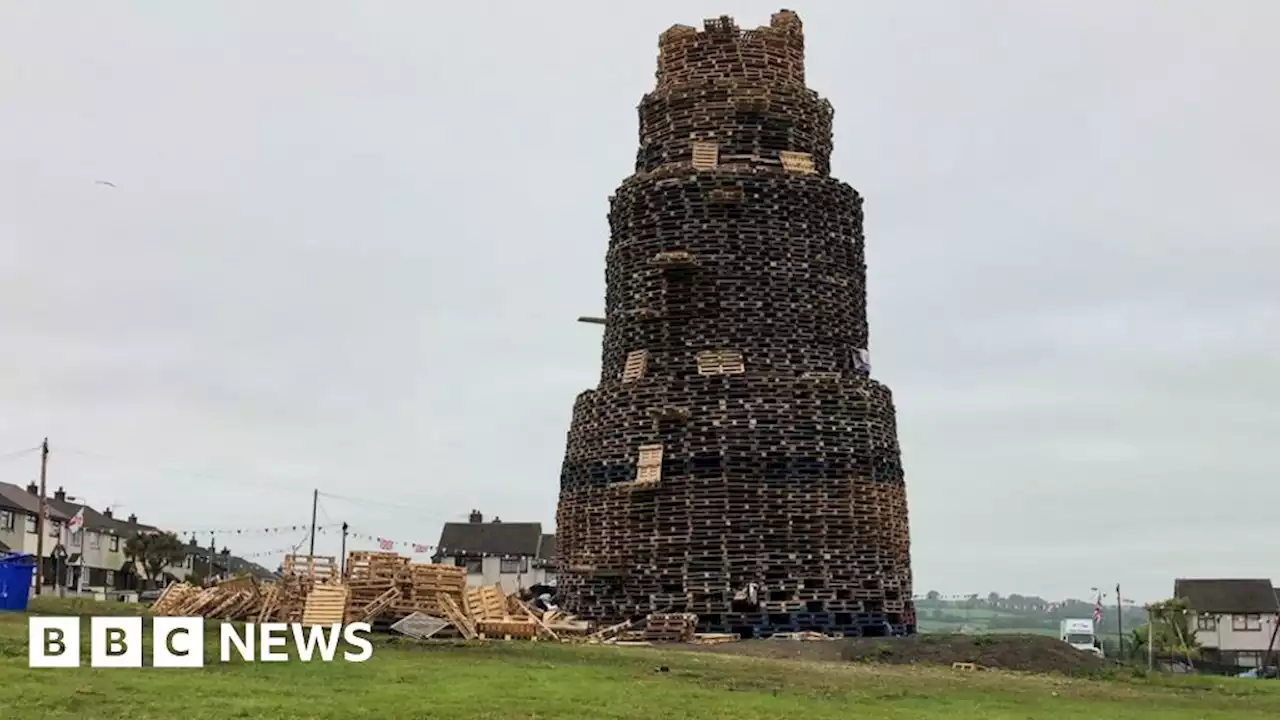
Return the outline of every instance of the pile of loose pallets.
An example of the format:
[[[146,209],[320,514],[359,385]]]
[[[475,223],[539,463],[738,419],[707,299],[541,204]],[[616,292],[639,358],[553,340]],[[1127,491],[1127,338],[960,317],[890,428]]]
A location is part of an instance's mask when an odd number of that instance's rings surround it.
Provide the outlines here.
[[[544,612],[504,593],[499,587],[466,588],[465,568],[449,565],[415,563],[394,553],[349,552],[344,573],[331,556],[287,555],[278,582],[261,582],[246,574],[205,588],[180,582],[169,585],[151,607],[153,614],[171,616],[200,616],[218,620],[256,622],[299,622],[308,626],[356,622],[385,623],[389,625],[410,616],[437,618],[465,639],[483,638],[568,640],[586,635],[591,629],[590,624],[557,611]]]

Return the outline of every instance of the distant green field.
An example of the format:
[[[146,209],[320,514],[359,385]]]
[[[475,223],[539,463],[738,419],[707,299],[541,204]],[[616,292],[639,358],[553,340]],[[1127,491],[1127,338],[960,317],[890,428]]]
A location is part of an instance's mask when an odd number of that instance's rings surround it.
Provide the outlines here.
[[[1017,720],[1049,718],[1072,720],[1190,720],[1194,718],[1268,719],[1280,718],[1280,683],[1231,679],[1158,677],[1103,681],[997,672],[961,672],[949,668],[776,660],[672,650],[518,642],[443,644],[379,641],[372,659],[364,664],[245,663],[215,664],[199,670],[103,669],[34,670],[27,668],[26,615],[0,613],[0,686],[4,694],[4,718],[39,720],[223,720],[227,718],[337,720],[381,718],[516,719],[752,720],[797,717],[813,720],[859,718],[915,720]],[[40,601],[37,610],[59,614],[137,613],[138,606]]]

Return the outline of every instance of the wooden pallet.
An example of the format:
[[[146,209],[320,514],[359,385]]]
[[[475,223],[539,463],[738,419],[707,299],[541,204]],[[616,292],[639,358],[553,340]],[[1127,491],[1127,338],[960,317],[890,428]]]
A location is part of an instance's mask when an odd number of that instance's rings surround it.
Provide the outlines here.
[[[779,151],[779,158],[784,169],[788,172],[804,174],[813,174],[815,171],[815,163],[812,154],[803,152]]]
[[[339,568],[335,558],[330,556],[295,555],[289,554],[284,557],[283,574],[315,582],[327,582],[338,579],[339,574]]]
[[[506,619],[507,615],[505,595],[498,586],[486,586],[482,587],[469,589],[466,594],[466,608],[467,614],[478,622],[482,620],[491,620],[495,621]]]
[[[539,628],[538,624],[529,620],[483,620],[475,622],[479,638],[498,639],[536,639]]]
[[[345,621],[348,601],[348,587],[338,584],[321,584],[313,587],[307,596],[300,623],[304,625],[324,625],[341,624]]]

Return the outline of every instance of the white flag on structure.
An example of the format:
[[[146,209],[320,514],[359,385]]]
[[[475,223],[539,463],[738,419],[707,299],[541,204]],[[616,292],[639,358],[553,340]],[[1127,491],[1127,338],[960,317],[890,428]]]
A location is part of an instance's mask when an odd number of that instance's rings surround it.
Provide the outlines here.
[[[84,509],[82,506],[79,511],[71,518],[67,521],[67,526],[70,531],[74,532],[80,529],[84,523]]]

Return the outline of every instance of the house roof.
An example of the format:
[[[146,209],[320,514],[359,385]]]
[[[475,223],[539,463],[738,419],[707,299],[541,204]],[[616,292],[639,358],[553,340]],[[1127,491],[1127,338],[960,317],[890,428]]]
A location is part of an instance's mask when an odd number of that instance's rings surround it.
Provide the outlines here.
[[[1253,614],[1274,613],[1279,611],[1276,592],[1269,579],[1176,579],[1173,596],[1186,599],[1193,610],[1209,613],[1242,613]]]
[[[85,528],[97,531],[107,531],[117,535],[127,536],[142,531],[154,530],[154,527],[140,523],[130,523],[125,520],[107,516],[91,507],[78,503],[58,500],[51,495],[45,495],[51,519],[65,521],[84,509]],[[8,483],[0,482],[0,506],[17,509],[33,514],[39,514],[39,497],[23,487]]]
[[[23,511],[27,513],[39,515],[40,510],[39,497],[28,492],[25,488],[8,483],[0,482],[0,506]],[[65,520],[67,516],[50,503],[50,517],[57,520]]]
[[[541,560],[553,560],[555,556],[556,538],[555,534],[543,534],[541,538],[537,556]]]
[[[536,556],[542,536],[542,523],[509,523],[500,522],[451,522],[444,525],[438,546],[440,555],[513,555]]]

